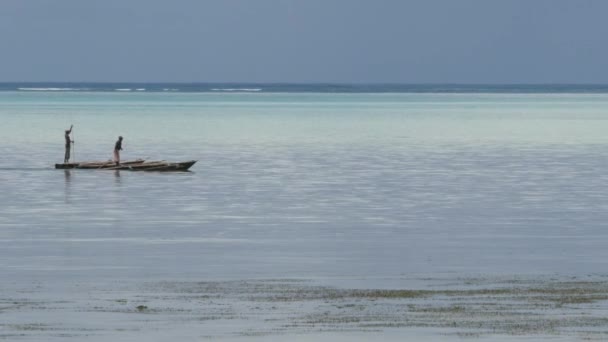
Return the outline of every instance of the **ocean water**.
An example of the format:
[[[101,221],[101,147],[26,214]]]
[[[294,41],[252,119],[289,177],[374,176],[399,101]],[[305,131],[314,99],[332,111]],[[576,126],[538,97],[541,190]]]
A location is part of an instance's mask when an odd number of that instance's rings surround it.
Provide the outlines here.
[[[603,273],[608,267],[608,93],[571,91],[445,92],[275,92],[255,91],[197,92],[10,90],[0,91],[0,153],[0,286],[5,290],[40,286],[67,293],[76,283],[85,287],[105,283],[143,284],[147,282],[264,279],[315,279],[331,283],[337,279],[368,279],[382,288],[382,279],[412,276],[531,275],[583,276]],[[117,136],[124,136],[122,159],[199,160],[189,173],[144,173],[85,170],[54,170],[53,164],[63,161],[63,132],[73,123],[76,161],[109,159]]]
[[[0,219],[1,269],[12,276],[139,277],[248,277],[356,275],[396,275],[414,272],[599,272],[608,266],[606,243],[608,142],[608,94],[392,94],[278,93],[266,94],[154,93],[0,92],[2,145]],[[53,170],[53,164],[63,161],[63,130],[74,124],[75,160],[109,160],[117,135],[125,136],[123,159],[199,160],[190,173],[174,174]],[[85,275],[72,270],[88,270]]]

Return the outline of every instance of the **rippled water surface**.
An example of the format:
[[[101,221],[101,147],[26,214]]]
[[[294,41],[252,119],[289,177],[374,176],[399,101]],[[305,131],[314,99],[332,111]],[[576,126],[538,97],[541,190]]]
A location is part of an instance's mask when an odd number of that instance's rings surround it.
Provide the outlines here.
[[[5,92],[0,93],[0,133],[3,137],[0,162],[0,282],[17,286],[38,281],[63,285],[113,280],[144,281],[202,279],[397,277],[415,274],[534,274],[585,275],[604,272],[608,266],[608,191],[608,94],[180,94],[28,93]],[[54,170],[53,164],[63,159],[63,130],[74,124],[76,160],[108,160],[117,135],[125,136],[123,159],[144,158],[173,160],[199,160],[189,173],[144,173],[86,170]]]
[[[433,312],[427,319],[433,329],[449,329],[447,318],[470,334],[469,309],[482,318],[496,309],[470,307],[452,298],[452,306],[435,308],[436,299],[404,305],[404,298],[395,298],[379,307],[366,291],[356,306],[337,296],[333,307],[325,301],[276,305],[272,296],[312,292],[319,298],[342,291],[291,284],[300,280],[345,288],[428,288],[439,278],[446,289],[465,285],[484,295],[493,293],[474,284],[519,284],[517,278],[547,287],[545,296],[556,296],[553,287],[563,288],[564,298],[544,298],[551,310],[582,318],[556,326],[552,311],[533,303],[535,320],[513,315],[513,327],[502,325],[500,334],[555,334],[555,329],[586,328],[584,337],[605,336],[602,297],[586,298],[585,287],[601,293],[608,267],[608,149],[608,94],[354,94],[276,93],[234,94],[192,93],[18,92],[0,91],[0,291],[0,339],[56,340],[93,338],[132,341],[164,338],[247,337],[277,333],[315,333],[300,339],[343,337],[342,329],[355,329],[355,337],[365,341],[373,335],[359,335],[368,320],[393,340],[419,333],[409,315]],[[198,160],[190,173],[147,173],[94,170],[55,170],[52,164],[63,161],[63,131],[74,123],[75,160],[109,160],[117,135],[125,136],[123,159]],[[586,321],[580,305],[593,310],[599,318]],[[395,326],[395,316],[407,333],[385,331]],[[264,305],[242,293],[270,297]],[[339,329],[337,335],[320,333],[327,329]],[[487,322],[482,326],[491,328],[502,322]],[[310,331],[307,321],[321,324]]]
[[[120,277],[133,278],[194,277],[293,277],[383,275],[443,272],[592,272],[606,269],[608,258],[606,223],[608,200],[606,191],[608,95],[406,94],[191,94],[17,93],[0,93],[3,143],[0,164],[0,264],[3,273],[16,277]],[[190,173],[144,173],[52,169],[62,156],[62,130],[74,123],[76,160],[107,160],[117,134],[125,136],[124,158],[144,157],[173,160],[199,159]]]

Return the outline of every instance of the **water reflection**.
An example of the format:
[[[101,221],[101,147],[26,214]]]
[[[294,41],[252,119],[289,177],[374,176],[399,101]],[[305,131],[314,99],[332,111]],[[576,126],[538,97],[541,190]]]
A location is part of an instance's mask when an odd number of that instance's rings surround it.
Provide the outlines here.
[[[119,170],[115,170],[114,172],[115,182],[116,185],[121,185],[121,177],[120,172]]]
[[[71,176],[72,178],[71,170],[64,170],[65,190],[65,195],[64,199],[65,203],[70,203],[71,187],[71,180],[72,182]]]

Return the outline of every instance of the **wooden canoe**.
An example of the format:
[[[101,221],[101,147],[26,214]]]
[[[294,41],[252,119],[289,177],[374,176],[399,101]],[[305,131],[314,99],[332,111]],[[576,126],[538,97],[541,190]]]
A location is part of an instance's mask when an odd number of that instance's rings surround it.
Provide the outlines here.
[[[69,163],[55,164],[55,169],[76,169],[74,168],[83,169],[101,169],[110,167],[115,166],[114,162],[110,160],[106,161],[88,161],[76,163]],[[146,161],[143,159],[137,159],[135,160],[122,162],[121,164],[126,165],[142,163]]]
[[[186,171],[197,162],[194,160],[183,162],[150,161],[152,162],[135,163],[126,165],[123,164],[116,166],[105,169],[112,170],[117,170],[140,171],[156,171],[160,172],[175,171]]]
[[[147,161],[140,159],[136,160],[122,162],[118,165],[111,161],[74,163],[62,164],[55,164],[55,169],[90,169],[113,170],[138,171],[157,171],[161,172],[172,171],[186,171],[197,162],[194,160],[183,162],[150,161]]]

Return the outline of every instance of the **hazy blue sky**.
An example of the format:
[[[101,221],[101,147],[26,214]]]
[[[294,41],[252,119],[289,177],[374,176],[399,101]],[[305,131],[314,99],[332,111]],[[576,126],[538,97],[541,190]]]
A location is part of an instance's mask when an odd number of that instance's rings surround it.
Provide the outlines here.
[[[608,1],[598,0],[250,0],[0,0],[0,81],[176,81],[321,82],[487,83],[608,83]]]

